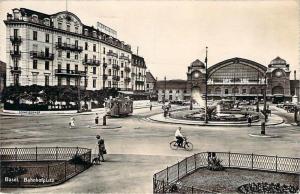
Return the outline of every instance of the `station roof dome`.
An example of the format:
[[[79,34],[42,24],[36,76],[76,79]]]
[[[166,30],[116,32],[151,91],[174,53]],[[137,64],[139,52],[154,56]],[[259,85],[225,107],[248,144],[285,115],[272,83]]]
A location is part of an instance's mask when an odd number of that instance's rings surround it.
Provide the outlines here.
[[[273,64],[278,65],[276,64],[280,65],[278,64],[282,65],[280,64],[285,65],[286,65],[286,61],[278,56],[279,57],[277,57],[270,62],[271,65],[275,65]]]
[[[196,67],[205,68],[205,64],[198,59],[197,59],[191,63],[191,67]]]

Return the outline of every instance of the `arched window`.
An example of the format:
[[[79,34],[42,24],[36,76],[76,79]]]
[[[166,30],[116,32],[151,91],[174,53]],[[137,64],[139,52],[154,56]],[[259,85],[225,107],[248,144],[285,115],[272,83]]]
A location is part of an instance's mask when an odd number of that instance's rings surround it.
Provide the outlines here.
[[[276,86],[272,88],[272,92],[273,96],[275,94],[284,94],[284,88],[281,86]]]
[[[221,88],[219,87],[218,86],[215,90],[216,95],[217,94],[221,94]]]
[[[232,93],[237,94],[239,93],[239,89],[236,87],[232,89]]]
[[[250,94],[257,94],[257,91],[255,87],[252,87],[250,90]]]

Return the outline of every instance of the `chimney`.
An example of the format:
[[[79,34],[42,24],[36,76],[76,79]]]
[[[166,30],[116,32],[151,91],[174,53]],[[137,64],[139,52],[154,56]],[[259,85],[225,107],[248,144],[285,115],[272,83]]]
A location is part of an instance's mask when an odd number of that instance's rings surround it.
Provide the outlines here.
[[[137,55],[138,57],[139,48],[138,46],[137,49]]]
[[[294,70],[294,80],[297,80],[296,75],[296,70]]]

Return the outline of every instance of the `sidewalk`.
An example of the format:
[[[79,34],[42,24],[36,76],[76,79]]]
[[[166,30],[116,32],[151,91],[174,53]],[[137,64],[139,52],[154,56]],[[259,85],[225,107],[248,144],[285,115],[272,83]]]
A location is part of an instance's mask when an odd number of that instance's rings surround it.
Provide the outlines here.
[[[92,110],[88,112],[74,113],[68,113],[64,112],[60,113],[54,112],[56,113],[40,113],[40,111],[25,111],[23,112],[25,113],[8,113],[3,112],[3,110],[0,111],[0,116],[9,116],[13,117],[24,116],[47,116],[51,115],[58,116],[68,116],[85,115],[91,115],[97,113],[101,114],[105,112],[105,108],[95,108],[97,109],[92,109]],[[147,104],[143,105],[135,106],[134,109],[138,109],[149,108],[149,106],[150,105]],[[152,105],[153,107],[157,107],[161,106],[161,105],[157,103],[153,103]],[[25,112],[29,112],[27,113],[26,114]]]
[[[181,124],[188,125],[207,126],[248,126],[248,125],[247,121],[237,122],[226,122],[210,121],[207,123],[206,123],[203,121],[194,121],[190,120],[176,119],[168,117],[164,118],[163,114],[156,114],[158,115],[154,115],[148,118],[150,120],[164,123]],[[266,126],[274,125],[278,125],[284,123],[284,120],[280,117],[278,115],[272,114],[272,116],[270,116],[266,124]],[[261,126],[261,122],[259,121],[254,121],[252,124],[252,126]]]

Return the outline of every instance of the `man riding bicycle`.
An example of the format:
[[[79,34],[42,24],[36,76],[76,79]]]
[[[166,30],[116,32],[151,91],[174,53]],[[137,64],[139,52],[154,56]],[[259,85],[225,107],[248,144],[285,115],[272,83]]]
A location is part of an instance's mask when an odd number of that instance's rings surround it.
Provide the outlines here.
[[[176,130],[175,134],[176,140],[177,138],[177,143],[179,147],[182,147],[182,144],[184,140],[184,137],[181,132],[181,127],[180,127]]]

